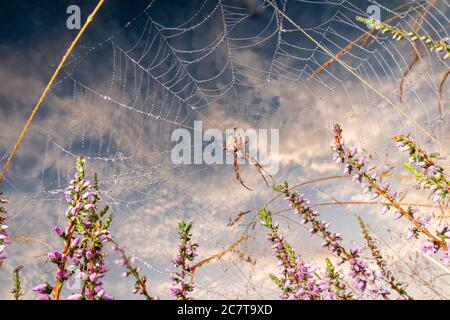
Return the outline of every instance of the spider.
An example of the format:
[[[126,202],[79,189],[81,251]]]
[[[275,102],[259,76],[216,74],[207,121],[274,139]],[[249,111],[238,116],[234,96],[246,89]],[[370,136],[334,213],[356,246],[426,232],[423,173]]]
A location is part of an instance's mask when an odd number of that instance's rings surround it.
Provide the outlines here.
[[[237,129],[234,127],[234,134],[228,137],[227,142],[225,147],[223,148],[225,152],[232,152],[234,159],[234,170],[235,176],[242,186],[251,191],[254,191],[246,185],[242,179],[240,173],[239,169],[238,160],[242,158],[248,160],[250,164],[253,164],[263,178],[267,186],[270,187],[264,173],[270,177],[273,182],[273,177],[268,173],[258,161],[251,156],[245,151],[245,147],[247,143],[242,136],[237,133]]]

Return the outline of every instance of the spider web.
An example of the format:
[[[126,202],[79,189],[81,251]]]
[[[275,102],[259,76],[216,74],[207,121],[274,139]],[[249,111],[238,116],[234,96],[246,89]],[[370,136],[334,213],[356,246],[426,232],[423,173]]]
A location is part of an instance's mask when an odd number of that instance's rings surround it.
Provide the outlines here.
[[[330,129],[336,121],[344,124],[353,140],[373,153],[375,159],[383,161],[392,149],[390,138],[394,133],[411,132],[424,144],[435,149],[440,148],[408,119],[392,108],[392,103],[418,123],[443,146],[448,146],[448,98],[440,87],[449,63],[439,54],[413,45],[406,40],[399,43],[385,35],[372,34],[364,41],[353,42],[369,30],[355,19],[355,15],[367,16],[366,9],[371,4],[380,7],[381,20],[393,19],[390,25],[440,39],[448,35],[449,1],[279,1],[237,0],[205,0],[179,9],[157,0],[148,3],[143,11],[112,36],[94,46],[82,47],[64,69],[64,75],[53,89],[54,96],[45,106],[59,115],[42,120],[44,129],[35,134],[45,141],[36,165],[40,170],[36,189],[25,187],[30,181],[16,174],[8,177],[8,186],[18,194],[12,202],[18,204],[14,219],[24,234],[35,234],[33,222],[48,230],[61,219],[64,205],[61,194],[72,174],[75,155],[84,154],[89,172],[98,172],[104,201],[110,205],[115,216],[113,230],[119,240],[124,242],[158,288],[167,292],[169,260],[176,252],[176,223],[181,218],[194,220],[194,238],[199,239],[203,256],[214,253],[241,236],[243,227],[225,228],[226,222],[241,210],[261,205],[271,197],[250,167],[242,167],[243,178],[258,189],[254,194],[246,194],[235,180],[231,166],[174,165],[170,159],[172,131],[180,127],[194,132],[194,121],[202,120],[203,128],[280,128],[281,165],[277,179],[291,178],[295,181],[317,178],[337,170],[329,160]],[[198,278],[198,296],[209,298],[253,298],[276,294],[276,289],[267,280],[267,273],[273,265],[266,242],[254,240],[219,263],[211,264]],[[337,61],[316,72],[330,57],[327,51],[337,53],[353,43],[352,48],[339,58],[359,77],[354,76]],[[320,250],[306,236],[293,235],[293,244],[306,243],[304,250],[314,258]],[[322,46],[317,45],[285,18],[290,18]],[[113,281],[111,291],[127,292]],[[335,221],[337,228],[347,223],[347,218]],[[257,263],[242,262],[242,257],[247,255]],[[313,199],[317,190],[311,188],[306,191]],[[51,235],[44,232],[45,241],[54,242]],[[117,278],[121,270],[113,268],[113,279]],[[40,208],[34,213],[28,213],[32,205]],[[348,239],[359,237],[349,231]],[[46,221],[39,215],[48,212]],[[261,229],[254,232],[261,239]],[[421,57],[413,64],[415,54]],[[337,186],[330,184],[327,191]]]

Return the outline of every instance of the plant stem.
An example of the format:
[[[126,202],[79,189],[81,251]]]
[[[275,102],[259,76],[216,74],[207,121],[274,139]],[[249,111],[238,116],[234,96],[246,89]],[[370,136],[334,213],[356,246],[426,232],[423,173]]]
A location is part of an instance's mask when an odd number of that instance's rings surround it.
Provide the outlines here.
[[[72,220],[69,226],[69,230],[68,235],[63,253],[63,255],[66,255],[70,248],[71,241],[73,232],[74,231],[75,221]],[[59,300],[60,296],[60,293],[63,286],[63,281],[59,279],[56,279],[55,288],[54,286],[53,294],[54,300]],[[65,266],[65,262],[62,262],[60,266],[59,267],[60,271],[61,269],[63,270]]]
[[[24,267],[20,265],[21,266],[16,267],[13,272],[13,281],[14,287],[11,292],[12,293],[15,300],[19,300],[22,295],[23,297],[24,293],[21,288],[21,285],[20,270]]]
[[[89,16],[82,28],[80,30],[75,38],[70,45],[53,74],[46,86],[34,108],[23,129],[11,153],[8,158],[6,163],[0,176],[0,184],[1,184],[7,171],[11,161],[15,155],[24,137],[32,122],[44,99],[50,90],[60,71],[64,65],[66,61],[85,32],[88,26],[93,20],[96,15],[105,1],[106,0],[99,0],[97,5]]]
[[[409,295],[407,293],[400,285],[395,279],[391,272],[386,268],[386,264],[374,240],[370,234],[368,230],[361,217],[358,217],[358,221],[363,233],[364,238],[370,251],[378,266],[383,274],[384,279],[391,287],[394,290],[401,296],[406,297],[409,301],[414,299]]]

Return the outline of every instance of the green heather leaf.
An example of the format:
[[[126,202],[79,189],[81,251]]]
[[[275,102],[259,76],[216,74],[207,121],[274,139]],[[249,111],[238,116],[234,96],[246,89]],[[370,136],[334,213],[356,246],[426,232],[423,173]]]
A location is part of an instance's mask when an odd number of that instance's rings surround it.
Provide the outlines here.
[[[105,221],[104,225],[104,229],[108,229],[110,226],[112,219],[112,215],[108,215]]]
[[[423,173],[419,170],[416,168],[412,166],[408,163],[407,162],[403,162],[403,166],[409,171],[417,178],[420,179],[425,177]]]
[[[327,273],[328,273],[333,275],[334,273],[334,267],[330,259],[328,258],[326,258]]]
[[[186,222],[183,220],[181,220],[178,225],[180,231],[184,231],[186,227]]]
[[[271,273],[272,274],[269,274],[270,279],[281,289],[283,289],[283,284],[282,282],[278,277]]]
[[[295,264],[296,257],[296,253],[295,252],[290,245],[285,239],[283,242],[283,246],[284,246],[288,255],[289,259],[292,264]]]
[[[271,224],[272,222],[270,210],[268,213],[264,207],[260,209],[259,216],[260,219],[268,224]]]
[[[273,187],[274,191],[278,192],[282,192],[284,188],[284,186],[282,185],[277,185]]]
[[[100,217],[104,216],[104,214],[106,214],[109,209],[109,206],[107,205],[102,209],[101,210],[98,214]]]

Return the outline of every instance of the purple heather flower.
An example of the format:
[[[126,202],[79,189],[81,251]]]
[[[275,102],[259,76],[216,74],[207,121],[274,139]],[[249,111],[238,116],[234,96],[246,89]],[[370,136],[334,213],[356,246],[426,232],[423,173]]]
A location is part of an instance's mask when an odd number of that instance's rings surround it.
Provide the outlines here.
[[[95,282],[99,279],[99,275],[98,274],[94,272],[95,273],[91,273],[89,276],[89,278],[91,282]]]
[[[49,296],[47,295],[40,295],[35,299],[38,300],[50,300]]]
[[[66,274],[66,272],[65,271],[60,269],[60,271],[59,269],[56,273],[56,277],[61,280],[63,280],[65,278]]]
[[[85,211],[86,210],[90,210],[95,209],[96,205],[95,207],[95,204],[88,204],[84,206]]]
[[[425,215],[421,215],[418,219],[419,222],[423,225],[429,225],[432,221],[433,219],[431,215],[429,214],[423,214]]]
[[[442,262],[446,265],[450,265],[450,252],[448,251],[447,250],[444,254],[443,259],[442,257]]]
[[[82,195],[83,200],[84,199],[90,199],[91,201],[91,198],[95,197],[96,193],[91,190],[86,192]]]
[[[92,188],[93,186],[92,182],[90,181],[85,181],[82,185],[83,188]]]
[[[73,247],[76,247],[80,244],[81,240],[81,238],[80,237],[76,237],[71,243],[72,248]]]
[[[440,202],[442,198],[439,194],[434,194],[433,197],[432,201],[435,203]]]
[[[370,195],[370,200],[374,200],[379,197],[379,194],[377,193],[372,193],[371,197]]]
[[[38,285],[33,288],[32,287],[32,291],[42,294],[50,294],[53,289],[48,283],[44,283],[39,285]]]
[[[67,300],[81,300],[82,296],[83,295],[78,293],[74,293],[70,295],[67,298]]]
[[[85,227],[90,227],[92,224],[92,222],[90,221],[84,221],[83,223]]]
[[[450,229],[448,225],[447,224],[443,224],[439,226],[438,227],[436,230],[437,233],[444,237],[449,238],[450,238]]]
[[[96,296],[100,298],[102,298],[104,296],[105,292],[105,291],[103,288],[101,289],[96,292]]]
[[[436,173],[437,169],[438,168],[434,165],[430,165],[432,166],[429,166],[427,170],[427,174],[432,175]]]
[[[350,253],[355,256],[357,256],[361,251],[361,249],[359,247],[355,247],[350,249]]]
[[[170,288],[170,294],[173,296],[177,296],[179,292],[179,289],[177,288]]]
[[[417,161],[416,166],[420,168],[424,168],[426,165],[426,163],[422,161],[419,162],[418,163]]]
[[[408,229],[407,233],[405,235],[406,239],[409,240],[413,239],[415,237],[415,233],[410,229]]]
[[[431,241],[428,240],[424,242],[422,246],[422,250],[425,254],[430,255],[434,255],[439,250],[439,246],[435,244]]]
[[[8,212],[5,208],[1,206],[1,204],[5,204],[8,203],[8,200],[0,198],[0,248],[1,248],[0,253],[0,266],[5,259],[6,261],[5,249],[5,245],[9,245],[11,243],[11,239],[8,236],[7,229],[8,231],[8,226],[6,225],[6,221]],[[1,192],[0,195],[1,197]]]
[[[104,293],[102,297],[102,300],[114,300],[114,297],[106,293]]]
[[[93,257],[94,256],[92,252],[88,250],[89,251],[86,251],[85,255],[88,260],[91,260]]]
[[[51,260],[59,260],[61,259],[61,255],[58,251],[54,250],[54,251],[48,253],[48,259]]]
[[[115,264],[119,266],[124,266],[126,262],[125,263],[125,259],[118,259],[114,261]]]
[[[61,227],[57,226],[56,225],[53,229],[53,230],[57,235],[61,236],[63,233],[63,229]]]
[[[403,215],[400,211],[395,211],[393,219],[394,218],[396,220],[400,219]]]
[[[71,209],[71,214],[74,215],[75,215],[79,212],[81,205],[82,204],[78,203]]]

